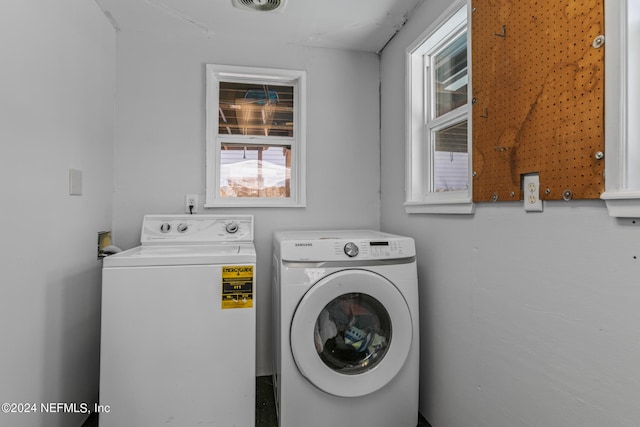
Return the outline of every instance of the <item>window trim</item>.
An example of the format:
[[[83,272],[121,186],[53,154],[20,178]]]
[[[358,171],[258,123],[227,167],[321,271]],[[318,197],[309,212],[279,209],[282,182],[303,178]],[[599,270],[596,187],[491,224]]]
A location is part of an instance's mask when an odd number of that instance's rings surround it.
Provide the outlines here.
[[[472,199],[472,148],[471,141],[472,129],[470,95],[466,105],[455,110],[456,114],[446,115],[448,119],[452,119],[451,124],[459,122],[466,115],[468,130],[468,151],[469,157],[468,186],[466,190],[443,192],[430,192],[432,167],[431,142],[424,140],[431,137],[427,134],[432,131],[432,126],[427,127],[426,118],[432,108],[431,99],[426,102],[427,84],[426,65],[424,59],[426,54],[442,44],[443,40],[452,40],[464,30],[467,34],[468,93],[471,94],[471,36],[470,5],[467,0],[457,0],[440,17],[406,49],[406,106],[405,117],[406,121],[405,196],[405,212],[413,213],[473,214],[475,209]]]
[[[205,208],[220,207],[306,207],[306,75],[306,71],[210,64],[206,64],[206,159]],[[294,136],[290,138],[284,137],[225,135],[223,139],[218,133],[219,81],[232,82],[256,82],[282,85],[287,84],[294,86]],[[220,153],[221,139],[231,142],[246,141],[247,145],[291,145],[291,176],[290,180],[291,192],[290,197],[220,197]]]
[[[605,0],[605,26],[606,30],[605,75],[605,166],[606,173],[605,190],[601,197],[605,201],[610,216],[624,218],[631,217],[635,218],[640,217],[640,188],[629,188],[629,167],[639,167],[628,156],[630,140],[628,121],[633,113],[629,111],[629,97],[628,78],[632,73],[628,70],[629,64],[628,58],[629,46],[628,35],[627,0]]]

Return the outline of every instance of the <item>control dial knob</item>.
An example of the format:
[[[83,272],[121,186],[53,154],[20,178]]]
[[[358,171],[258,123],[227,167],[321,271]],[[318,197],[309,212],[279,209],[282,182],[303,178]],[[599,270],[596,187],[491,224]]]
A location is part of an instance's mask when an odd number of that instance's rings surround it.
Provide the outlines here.
[[[168,233],[171,229],[171,225],[168,223],[162,223],[160,227],[160,231],[163,233]]]
[[[352,242],[348,242],[344,247],[344,251],[346,255],[350,257],[354,257],[358,255],[359,251],[359,250],[358,246],[354,243]]]
[[[239,229],[239,227],[237,223],[230,223],[226,225],[226,231],[231,234],[232,234],[236,233]]]

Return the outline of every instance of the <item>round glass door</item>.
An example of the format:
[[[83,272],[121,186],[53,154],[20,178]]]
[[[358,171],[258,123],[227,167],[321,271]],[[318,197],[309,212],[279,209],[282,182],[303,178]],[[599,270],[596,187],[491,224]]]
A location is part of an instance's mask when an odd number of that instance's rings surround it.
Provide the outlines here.
[[[330,394],[343,397],[352,397],[365,395],[380,389],[395,377],[404,364],[412,344],[413,332],[411,316],[408,306],[402,294],[389,280],[378,274],[364,270],[352,269],[334,273],[325,277],[312,286],[301,300],[293,316],[290,339],[293,358],[301,374],[316,387]]]
[[[347,293],[334,299],[321,311],[315,326],[314,336],[316,349],[320,358],[329,368],[347,375],[359,374],[374,367],[383,359],[392,338],[391,333],[391,320],[387,311],[381,303],[371,296],[363,293]]]

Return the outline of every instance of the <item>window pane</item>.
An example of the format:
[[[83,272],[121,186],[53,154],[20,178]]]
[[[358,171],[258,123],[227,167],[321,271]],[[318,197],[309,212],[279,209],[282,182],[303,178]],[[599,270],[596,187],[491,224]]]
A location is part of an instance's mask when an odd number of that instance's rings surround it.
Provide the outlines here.
[[[434,132],[435,148],[434,152],[433,173],[434,191],[439,192],[461,190],[466,190],[468,187],[468,177],[469,161],[467,139],[467,120],[449,127]]]
[[[250,135],[289,137],[293,137],[293,130],[294,86],[281,86],[262,84],[255,84],[224,82],[220,82],[219,101],[219,134]]]
[[[291,146],[265,146],[228,144],[222,143],[220,154],[221,163],[220,168],[220,197],[290,197],[291,153]]]
[[[433,89],[435,94],[435,117],[438,117],[467,103],[467,88],[468,84],[467,63],[467,48],[466,31],[456,38],[434,57],[435,80]]]

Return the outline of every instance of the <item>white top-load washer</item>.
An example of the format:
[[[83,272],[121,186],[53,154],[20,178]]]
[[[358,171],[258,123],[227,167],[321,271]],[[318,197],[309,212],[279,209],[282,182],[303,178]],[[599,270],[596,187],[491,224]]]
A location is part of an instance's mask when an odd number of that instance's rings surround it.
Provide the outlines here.
[[[100,390],[100,408],[99,421],[101,427],[130,427],[173,425],[183,427],[207,425],[249,427],[255,423],[255,250],[253,242],[253,217],[249,215],[146,215],[143,221],[140,246],[105,258],[103,263]]]
[[[317,427],[329,425],[357,427],[415,427],[418,421],[419,339],[418,288],[414,241],[410,238],[369,230],[343,230],[339,231],[303,231],[275,232],[274,237],[273,281],[275,312],[274,386],[280,427]]]

